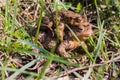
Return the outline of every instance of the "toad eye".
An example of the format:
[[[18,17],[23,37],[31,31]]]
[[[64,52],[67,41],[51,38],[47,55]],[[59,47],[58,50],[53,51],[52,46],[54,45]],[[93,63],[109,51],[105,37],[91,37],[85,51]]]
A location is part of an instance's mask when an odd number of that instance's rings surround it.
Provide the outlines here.
[[[79,30],[83,31],[84,29],[84,27],[79,26]]]

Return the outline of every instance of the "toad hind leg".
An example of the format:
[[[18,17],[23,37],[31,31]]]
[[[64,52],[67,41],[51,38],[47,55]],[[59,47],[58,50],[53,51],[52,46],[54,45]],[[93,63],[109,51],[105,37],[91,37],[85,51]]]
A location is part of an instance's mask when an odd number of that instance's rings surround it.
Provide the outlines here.
[[[70,56],[67,52],[66,50],[69,49],[73,49],[79,46],[78,42],[76,41],[69,41],[67,40],[63,42],[59,45],[58,50],[58,52],[61,56],[66,57],[70,57]],[[72,63],[77,61],[74,60],[76,59],[68,59],[68,61],[72,62]]]
[[[80,46],[78,42],[75,40],[71,41],[73,40],[67,40],[63,41],[59,46],[58,49],[58,53],[62,56],[66,58],[69,57],[71,57],[71,55],[67,53],[67,50],[72,50],[79,46]],[[80,63],[82,62],[77,62],[80,60],[76,61],[76,59],[68,59],[69,62],[74,63],[72,62],[76,63]],[[85,47],[86,48],[87,48],[86,44],[82,41],[81,40],[81,45]]]

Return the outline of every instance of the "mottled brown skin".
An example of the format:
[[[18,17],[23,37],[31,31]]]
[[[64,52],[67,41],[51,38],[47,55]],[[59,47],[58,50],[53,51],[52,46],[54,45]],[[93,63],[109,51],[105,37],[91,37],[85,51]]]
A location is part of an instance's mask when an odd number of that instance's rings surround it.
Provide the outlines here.
[[[57,52],[62,56],[66,57],[70,57],[68,53],[67,52],[68,50],[72,50],[79,46],[80,45],[77,40],[76,40],[72,34],[65,25],[68,25],[71,29],[74,32],[81,42],[81,44],[85,47],[86,47],[85,43],[83,42],[87,39],[93,34],[92,29],[92,24],[91,24],[88,22],[86,17],[82,16],[71,11],[61,10],[63,11],[58,11],[58,15],[57,19],[58,25],[58,31],[60,43],[57,44],[55,39],[56,23],[56,19],[55,14],[57,13],[53,13],[49,16],[43,17],[42,23],[41,26],[41,30],[39,38],[39,40],[43,46],[47,49],[50,49],[56,46],[57,46],[56,51]]]

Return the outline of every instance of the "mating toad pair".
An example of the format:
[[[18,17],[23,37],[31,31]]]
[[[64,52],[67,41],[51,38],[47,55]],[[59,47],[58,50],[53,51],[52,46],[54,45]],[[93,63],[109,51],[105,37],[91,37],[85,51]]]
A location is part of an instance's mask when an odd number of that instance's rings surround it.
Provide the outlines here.
[[[79,46],[80,45],[71,32],[66,25],[70,26],[69,27],[75,34],[79,39],[80,40],[82,45],[86,47],[85,43],[83,42],[87,39],[93,34],[92,29],[92,24],[90,24],[87,20],[87,18],[71,11],[65,10],[60,10],[62,11],[58,11],[58,13],[55,12],[49,15],[42,18],[42,19],[39,36],[39,40],[43,47],[49,50],[53,48],[56,48],[56,52],[57,52],[62,56],[66,57],[70,57],[67,52],[67,51],[72,50]],[[59,43],[56,42],[56,38],[58,35]]]

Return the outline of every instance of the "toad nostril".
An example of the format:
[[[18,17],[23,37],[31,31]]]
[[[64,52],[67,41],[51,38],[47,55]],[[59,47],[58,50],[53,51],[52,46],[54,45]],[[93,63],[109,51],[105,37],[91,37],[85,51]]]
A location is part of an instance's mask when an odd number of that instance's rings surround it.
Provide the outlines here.
[[[89,32],[90,37],[92,34],[93,36],[93,31],[91,29]]]
[[[87,28],[89,29],[86,29],[86,34],[90,36],[93,35],[93,32],[91,28]]]

